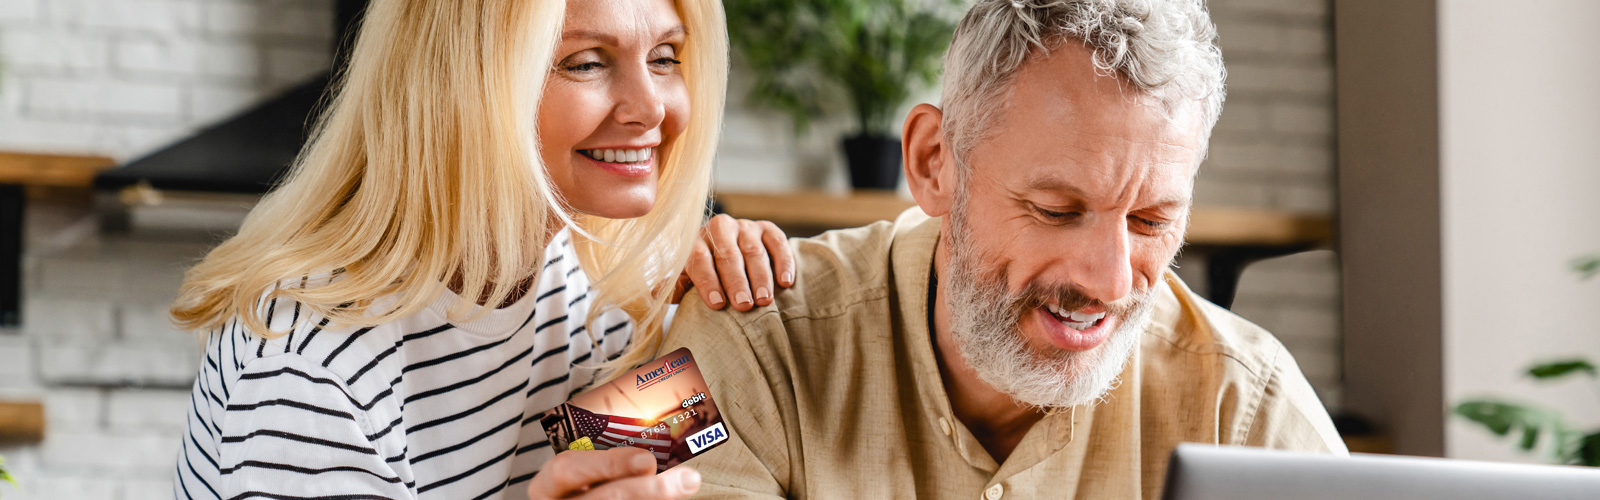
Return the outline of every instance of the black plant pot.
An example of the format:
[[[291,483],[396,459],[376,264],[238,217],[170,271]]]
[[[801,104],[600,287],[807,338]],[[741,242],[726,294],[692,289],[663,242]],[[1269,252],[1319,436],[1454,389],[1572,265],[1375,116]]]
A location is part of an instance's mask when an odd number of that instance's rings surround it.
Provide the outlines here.
[[[873,134],[859,134],[844,138],[842,142],[847,158],[852,188],[860,189],[894,190],[898,188],[901,172],[902,152],[900,138]]]

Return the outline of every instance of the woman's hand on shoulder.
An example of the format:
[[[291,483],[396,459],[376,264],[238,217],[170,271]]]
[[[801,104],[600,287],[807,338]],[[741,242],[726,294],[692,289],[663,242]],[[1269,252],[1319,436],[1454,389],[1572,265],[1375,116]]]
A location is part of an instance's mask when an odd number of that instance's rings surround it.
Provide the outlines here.
[[[687,498],[697,492],[702,480],[698,472],[686,466],[680,466],[656,475],[656,460],[650,452],[638,448],[620,447],[601,451],[581,450],[561,452],[544,465],[528,484],[528,497],[533,500],[552,499],[620,499],[673,500]]]
[[[776,287],[789,287],[794,284],[796,260],[783,231],[771,222],[736,219],[724,213],[711,218],[702,229],[686,267],[679,278],[671,299],[676,304],[692,288],[697,290],[704,303],[712,309],[719,310],[731,303],[735,310],[748,311],[754,307],[771,305]]]

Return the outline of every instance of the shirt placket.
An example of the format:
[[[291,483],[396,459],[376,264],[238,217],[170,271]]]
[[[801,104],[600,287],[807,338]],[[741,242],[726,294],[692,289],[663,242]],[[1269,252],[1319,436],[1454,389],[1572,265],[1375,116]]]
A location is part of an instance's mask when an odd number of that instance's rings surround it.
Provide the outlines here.
[[[984,472],[988,479],[979,496],[979,500],[999,500],[1007,496],[1011,487],[1008,480],[1043,464],[1047,458],[1071,443],[1074,438],[1076,407],[1052,412],[1042,419],[1025,435],[1023,441],[1004,464],[998,464],[959,420],[949,415],[937,417],[937,425],[956,452],[971,466]]]

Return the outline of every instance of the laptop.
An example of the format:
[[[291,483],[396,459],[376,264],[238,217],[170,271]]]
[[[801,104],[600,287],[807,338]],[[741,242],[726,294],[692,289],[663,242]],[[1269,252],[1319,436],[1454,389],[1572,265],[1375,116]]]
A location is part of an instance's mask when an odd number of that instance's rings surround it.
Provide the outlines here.
[[[1529,500],[1600,500],[1600,468],[1481,462],[1448,459],[1355,454],[1348,458],[1315,454],[1237,447],[1183,444],[1171,454],[1163,496],[1164,500],[1358,500],[1475,500],[1506,499]]]

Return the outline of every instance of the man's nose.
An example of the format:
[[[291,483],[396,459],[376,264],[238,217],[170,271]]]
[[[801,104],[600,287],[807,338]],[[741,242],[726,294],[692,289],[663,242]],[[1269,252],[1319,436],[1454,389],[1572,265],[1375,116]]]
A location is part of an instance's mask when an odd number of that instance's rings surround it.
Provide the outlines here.
[[[613,87],[615,107],[613,113],[613,118],[622,125],[642,128],[646,130],[654,129],[661,124],[665,116],[665,104],[662,98],[657,80],[647,68],[638,68],[633,70],[620,72],[618,76],[619,80]]]
[[[1088,233],[1072,242],[1067,253],[1068,279],[1090,298],[1109,304],[1122,299],[1131,293],[1132,283],[1132,265],[1130,261],[1129,234],[1125,223],[1120,221],[1097,221]]]

